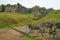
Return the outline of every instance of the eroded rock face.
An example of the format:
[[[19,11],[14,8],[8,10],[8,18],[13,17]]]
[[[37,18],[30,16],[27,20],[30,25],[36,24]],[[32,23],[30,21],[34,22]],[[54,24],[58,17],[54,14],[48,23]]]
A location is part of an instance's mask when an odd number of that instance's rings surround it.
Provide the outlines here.
[[[60,28],[60,23],[56,23],[55,25],[59,30]]]
[[[31,35],[35,37],[39,37],[40,39],[42,37],[49,39],[51,37],[52,39],[55,38],[56,35],[56,28],[53,23],[50,22],[45,22],[40,24],[40,26],[37,26],[35,25],[36,27],[33,27],[33,25],[32,26],[31,25],[29,27],[31,31],[30,32],[32,32]],[[33,29],[33,28],[36,28],[37,27],[37,28],[39,28],[39,29]],[[32,29],[31,28],[32,28]],[[33,29],[33,30],[32,30]]]
[[[24,40],[24,38],[23,36],[22,38],[23,34],[21,34],[14,30],[10,29],[2,29],[4,30],[0,30],[0,40]]]

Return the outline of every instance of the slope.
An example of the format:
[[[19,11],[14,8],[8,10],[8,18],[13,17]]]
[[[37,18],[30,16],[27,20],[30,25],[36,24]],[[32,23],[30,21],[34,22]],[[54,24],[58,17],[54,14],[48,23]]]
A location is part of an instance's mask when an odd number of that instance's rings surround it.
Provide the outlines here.
[[[60,22],[60,10],[56,10],[52,12],[47,15],[41,19],[36,22],[36,24],[39,24],[44,22],[48,22],[49,21],[54,23],[59,22]]]

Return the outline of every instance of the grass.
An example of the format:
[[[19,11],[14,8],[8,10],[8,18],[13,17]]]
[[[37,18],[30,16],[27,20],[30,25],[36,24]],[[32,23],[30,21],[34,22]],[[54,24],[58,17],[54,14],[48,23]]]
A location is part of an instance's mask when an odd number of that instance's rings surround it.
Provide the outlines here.
[[[9,28],[11,28],[11,25],[9,24],[4,24],[0,23],[0,29]]]
[[[21,14],[21,13],[18,13],[18,14],[17,13],[2,12],[0,13],[0,28],[5,28],[5,27],[8,27],[8,26],[5,25],[11,25],[12,27],[16,27],[17,26],[18,27],[18,26],[24,26],[24,25],[27,25],[31,23],[31,24],[34,24],[34,22],[35,20],[33,20],[34,15],[33,14]],[[10,26],[9,27],[10,27]]]
[[[36,38],[31,36],[28,34],[27,34],[24,36],[26,40],[40,40]]]
[[[20,14],[15,13],[3,12],[1,12],[0,15],[0,29],[6,28],[17,27],[27,25],[31,23],[31,24],[35,24],[33,23],[37,20],[33,20],[34,16],[33,14],[22,14],[18,13]],[[27,34],[26,33],[25,38],[27,40],[40,40],[38,39],[33,37]]]
[[[49,21],[54,23],[59,22],[60,22],[60,10],[55,10],[57,11],[54,11],[50,13],[41,19],[36,22],[36,24],[41,24],[41,23]]]
[[[4,28],[9,27],[9,29],[11,24],[11,27],[17,27],[26,25],[31,24],[36,24],[34,25],[40,24],[44,22],[45,22],[49,21],[54,23],[59,22],[60,22],[60,10],[55,10],[57,11],[54,11],[50,13],[41,19],[37,20],[32,19],[35,18],[34,14],[32,13],[30,14],[26,13],[28,14],[23,13],[25,14],[21,13],[17,13],[19,14],[15,13],[4,12],[0,12],[0,28]]]
[[[37,20],[32,19],[35,17],[33,14],[24,14],[18,13],[20,14],[14,13],[4,12],[0,12],[0,29],[5,28],[17,27],[27,25],[31,23],[32,24],[41,24],[41,23],[49,21],[54,23],[59,22],[60,22],[60,10],[55,10],[57,11],[54,11],[50,13],[41,19]],[[28,34],[25,35],[26,40],[40,40],[38,39],[33,37]],[[59,40],[60,40],[60,39],[59,38]]]

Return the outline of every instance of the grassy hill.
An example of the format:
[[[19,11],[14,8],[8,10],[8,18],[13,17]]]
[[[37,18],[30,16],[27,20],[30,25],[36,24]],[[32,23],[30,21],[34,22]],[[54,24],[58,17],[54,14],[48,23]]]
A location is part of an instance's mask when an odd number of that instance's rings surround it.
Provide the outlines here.
[[[54,11],[50,13],[41,19],[37,20],[32,19],[36,17],[32,14],[23,14],[17,13],[19,14],[15,13],[11,13],[5,12],[0,12],[0,28],[5,28],[16,27],[17,25],[17,27],[26,25],[31,23],[32,24],[38,24],[49,21],[54,23],[59,22],[60,22],[60,10],[55,10],[57,11]]]
[[[0,15],[0,29],[5,28],[18,27],[26,25],[31,23],[34,24],[36,24],[33,22],[37,21],[32,18],[36,17],[32,14],[22,14],[18,13],[20,14],[14,13],[10,13],[6,12],[5,14],[5,12],[1,12]],[[23,37],[27,40],[40,40],[27,34]]]
[[[7,13],[3,12],[1,13],[0,14],[0,28],[6,28],[8,25],[8,28],[12,26],[15,26],[13,27],[18,26],[22,26],[26,25],[30,23],[34,23],[33,17],[35,16],[32,14],[22,14],[18,13],[20,14],[15,13],[11,13],[5,12]]]
[[[59,22],[60,22],[60,10],[55,10],[57,11],[54,11],[50,13],[41,19],[36,22],[36,24],[38,24],[49,21],[54,23]]]

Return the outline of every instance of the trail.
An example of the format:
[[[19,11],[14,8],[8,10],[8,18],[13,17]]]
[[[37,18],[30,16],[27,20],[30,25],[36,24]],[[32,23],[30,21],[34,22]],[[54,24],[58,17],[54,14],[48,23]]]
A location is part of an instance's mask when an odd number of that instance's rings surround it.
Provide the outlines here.
[[[18,33],[17,30],[13,29],[3,29],[1,30],[0,31],[0,40],[25,40],[23,34],[24,34],[26,33],[19,31]]]

